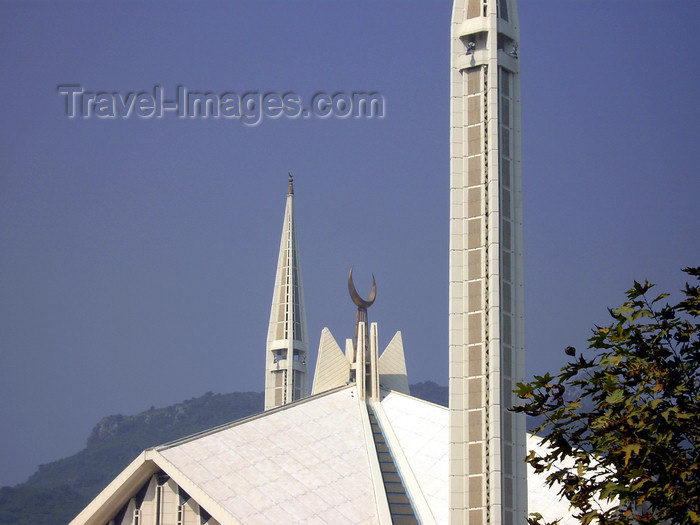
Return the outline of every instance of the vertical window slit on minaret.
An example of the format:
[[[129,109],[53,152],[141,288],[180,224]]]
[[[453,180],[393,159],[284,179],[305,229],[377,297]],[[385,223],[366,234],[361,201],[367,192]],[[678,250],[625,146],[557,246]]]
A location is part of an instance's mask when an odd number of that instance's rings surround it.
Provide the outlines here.
[[[506,126],[510,126],[510,103],[509,99],[502,95],[501,102],[502,106],[501,107],[501,125]]]
[[[505,250],[502,255],[501,263],[502,265],[501,269],[501,273],[506,280],[511,281],[511,271],[512,273],[511,266],[512,264],[511,259],[511,254]]]
[[[501,181],[505,188],[511,188],[511,183],[510,168],[511,164],[509,159],[502,159],[501,166]]]
[[[505,219],[510,219],[511,215],[510,211],[511,207],[511,195],[509,190],[502,188],[501,191],[501,202],[502,214]]]
[[[501,335],[502,347],[501,366],[502,374],[501,379],[502,405],[506,409],[512,405],[513,365],[513,353],[511,347],[513,343],[513,320],[510,314],[514,312],[513,297],[512,252],[514,248],[512,219],[514,214],[511,192],[511,166],[514,117],[512,113],[511,89],[512,73],[504,68],[499,69],[499,91],[501,95],[499,100],[500,130],[499,158],[500,170],[500,183],[502,218],[501,230],[502,234],[501,253],[501,299],[502,303],[501,324]],[[513,432],[513,418],[511,412],[503,411],[501,423],[502,440],[501,444],[503,476],[503,524],[513,523],[512,509],[514,505],[513,484],[514,469],[512,444],[514,439]]]
[[[504,375],[508,377],[512,377],[512,372],[513,368],[512,363],[512,349],[508,346],[504,345],[503,354],[503,369]]]
[[[506,157],[510,157],[510,131],[507,127],[503,126],[501,128],[501,148],[500,148],[502,155]]]
[[[498,6],[499,12],[499,17],[503,19],[504,21],[508,21],[509,20],[508,11],[508,5],[507,0],[499,0]]]
[[[490,291],[489,234],[489,187],[488,183],[489,177],[489,160],[488,137],[489,128],[488,97],[488,66],[484,65],[482,70],[483,76],[483,98],[484,148],[484,196],[485,204],[484,215],[485,219],[484,272],[485,278],[483,343],[484,347],[484,391],[483,399],[485,408],[490,406],[490,385],[489,378],[491,369],[490,356],[489,309],[490,305],[489,296]],[[482,494],[482,482],[484,489],[484,497],[479,499],[477,507],[485,503],[485,522],[490,523],[490,474],[491,470],[490,457],[490,412],[487,408],[484,412],[484,443],[483,447],[484,459],[484,472],[478,484],[478,494]],[[486,17],[486,6],[483,13]],[[474,489],[470,485],[470,492]]]
[[[469,0],[467,6],[467,18],[469,19],[478,17],[480,13],[481,9],[482,1],[480,0]]]

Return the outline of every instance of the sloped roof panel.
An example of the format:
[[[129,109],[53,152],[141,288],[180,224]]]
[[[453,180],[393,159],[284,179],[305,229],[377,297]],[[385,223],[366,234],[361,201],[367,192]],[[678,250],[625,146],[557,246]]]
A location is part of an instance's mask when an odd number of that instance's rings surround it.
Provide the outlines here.
[[[269,412],[263,416],[159,448],[159,453],[238,520],[246,524],[293,523],[344,524],[377,524],[378,519],[366,444],[363,434],[360,408],[354,388],[348,388]]]
[[[448,447],[449,412],[446,408],[395,392],[390,392],[383,398],[381,405],[399,442],[404,454],[437,523],[448,523]]]

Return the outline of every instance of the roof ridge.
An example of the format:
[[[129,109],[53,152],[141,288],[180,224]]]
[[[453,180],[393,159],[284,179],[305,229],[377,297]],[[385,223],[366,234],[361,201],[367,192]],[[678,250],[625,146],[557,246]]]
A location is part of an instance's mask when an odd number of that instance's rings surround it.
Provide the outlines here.
[[[270,409],[262,411],[256,414],[239,419],[205,430],[147,449],[159,451],[166,450],[200,438],[220,432],[248,422],[304,404],[316,399],[350,388],[357,386],[352,383],[300,399],[300,400]]]
[[[408,394],[395,390],[384,388],[386,387],[381,387],[382,394],[386,394],[380,399],[380,403],[385,399],[388,394],[394,394],[411,399],[433,406],[438,407],[445,410],[449,410],[449,407],[439,404]]]

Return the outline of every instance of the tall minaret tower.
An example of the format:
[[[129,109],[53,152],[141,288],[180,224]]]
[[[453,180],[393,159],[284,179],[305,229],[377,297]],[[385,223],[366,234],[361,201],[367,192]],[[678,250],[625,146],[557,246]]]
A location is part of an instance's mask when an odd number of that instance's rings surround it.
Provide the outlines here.
[[[293,206],[294,199],[293,178],[290,173],[286,206],[270,318],[266,351],[265,410],[292,402],[308,395],[308,343],[303,293]]]
[[[520,88],[518,52],[519,26],[515,0],[454,0],[451,30],[451,133],[449,305],[450,475],[450,524],[521,524],[526,522],[527,493],[525,463],[525,423],[523,415],[508,412],[514,401],[512,390],[516,382],[524,379],[524,359]]]

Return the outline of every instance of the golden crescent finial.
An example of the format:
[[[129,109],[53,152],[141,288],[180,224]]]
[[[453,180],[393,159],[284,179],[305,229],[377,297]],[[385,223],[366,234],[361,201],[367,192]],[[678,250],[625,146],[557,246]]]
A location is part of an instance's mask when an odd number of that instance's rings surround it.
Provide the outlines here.
[[[374,302],[376,298],[376,284],[375,279],[373,274],[372,277],[373,281],[371,294],[367,300],[362,299],[356,290],[353,282],[352,275],[353,270],[352,267],[349,273],[348,283],[348,287],[350,295],[355,305],[361,308],[367,308],[371,306]]]

